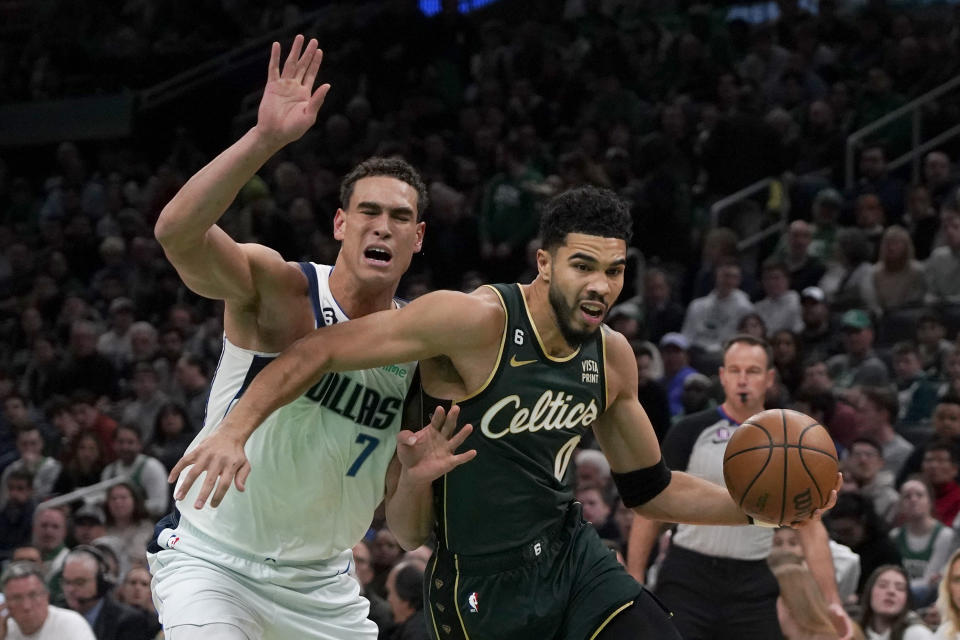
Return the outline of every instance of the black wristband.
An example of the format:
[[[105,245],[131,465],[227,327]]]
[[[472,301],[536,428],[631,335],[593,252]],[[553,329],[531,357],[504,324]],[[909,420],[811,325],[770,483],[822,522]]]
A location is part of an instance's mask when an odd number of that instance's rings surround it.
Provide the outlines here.
[[[649,467],[624,473],[612,472],[612,476],[625,506],[631,508],[644,504],[658,495],[668,486],[671,480],[671,472],[661,457],[659,462]]]

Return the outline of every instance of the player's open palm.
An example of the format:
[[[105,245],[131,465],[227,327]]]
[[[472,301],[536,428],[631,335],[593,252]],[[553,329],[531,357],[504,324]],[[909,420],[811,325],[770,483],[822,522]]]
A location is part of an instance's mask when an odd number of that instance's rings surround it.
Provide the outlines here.
[[[182,500],[201,474],[206,474],[194,504],[195,509],[202,509],[212,491],[211,507],[218,507],[233,482],[239,491],[243,491],[251,468],[244,450],[244,443],[229,433],[222,425],[207,437],[196,447],[183,456],[170,472],[168,481],[174,483],[183,471],[187,470],[175,494],[176,500]]]
[[[458,454],[456,451],[472,432],[472,426],[468,424],[456,431],[459,407],[453,406],[448,413],[438,406],[432,416],[430,424],[417,432],[406,430],[398,434],[397,456],[403,467],[402,472],[418,483],[432,482],[460,465],[473,459],[477,452],[473,449]]]
[[[323,84],[315,90],[313,88],[323,56],[316,39],[311,39],[304,49],[304,36],[297,35],[281,70],[280,61],[281,48],[279,43],[273,42],[268,71],[268,79],[258,111],[257,130],[276,145],[285,145],[300,138],[315,122],[320,108],[330,88],[330,84]]]

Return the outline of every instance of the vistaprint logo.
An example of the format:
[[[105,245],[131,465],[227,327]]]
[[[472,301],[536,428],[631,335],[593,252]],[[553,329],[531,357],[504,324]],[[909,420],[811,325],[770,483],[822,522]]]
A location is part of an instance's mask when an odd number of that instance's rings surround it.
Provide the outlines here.
[[[405,378],[408,372],[406,368],[395,365],[388,365],[380,368],[389,373],[391,373],[401,378]]]

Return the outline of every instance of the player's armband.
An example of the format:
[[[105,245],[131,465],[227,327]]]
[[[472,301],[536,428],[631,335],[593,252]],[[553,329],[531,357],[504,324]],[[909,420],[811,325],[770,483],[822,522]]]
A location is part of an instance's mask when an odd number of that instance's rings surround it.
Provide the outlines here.
[[[612,472],[612,476],[625,506],[631,508],[643,505],[658,495],[669,485],[671,478],[671,472],[661,456],[659,462],[649,467],[623,473]]]

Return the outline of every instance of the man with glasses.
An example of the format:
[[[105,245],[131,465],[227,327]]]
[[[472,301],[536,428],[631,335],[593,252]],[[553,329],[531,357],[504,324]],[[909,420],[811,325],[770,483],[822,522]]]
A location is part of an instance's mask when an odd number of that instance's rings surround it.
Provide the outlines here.
[[[28,638],[32,640],[61,640],[65,638],[76,640],[95,640],[92,630],[82,616],[75,612],[50,605],[49,594],[43,580],[43,571],[38,564],[26,561],[14,561],[4,572],[0,581],[6,604],[0,606],[0,640],[18,640]]]

